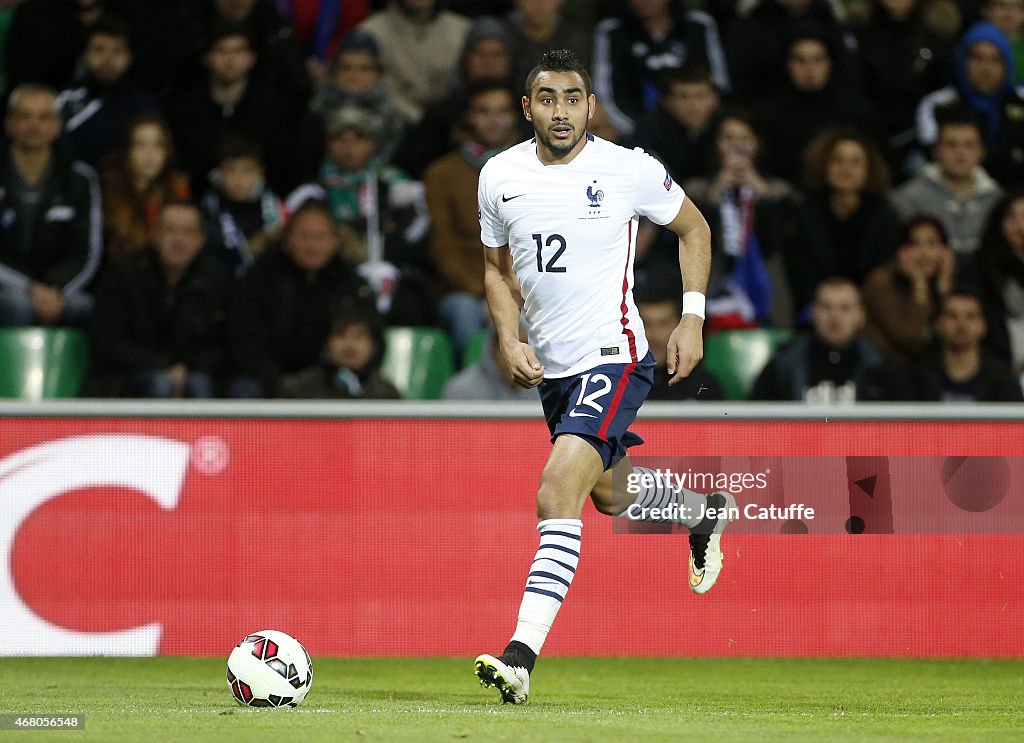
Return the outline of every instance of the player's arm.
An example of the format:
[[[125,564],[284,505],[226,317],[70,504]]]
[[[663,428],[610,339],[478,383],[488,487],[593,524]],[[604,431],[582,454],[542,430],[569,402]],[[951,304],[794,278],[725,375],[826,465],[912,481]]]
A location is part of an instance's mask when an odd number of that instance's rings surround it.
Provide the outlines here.
[[[674,384],[687,377],[703,356],[703,339],[704,297],[709,277],[711,257],[711,242],[710,229],[704,217],[687,197],[674,219],[665,226],[679,237],[679,260],[684,292],[682,316],[668,343],[667,368],[671,376],[669,384]]]
[[[519,341],[519,319],[523,301],[513,268],[510,251],[506,246],[502,248],[485,248],[485,290],[489,309],[495,327],[500,350],[514,382],[525,388],[535,387],[543,378],[543,369],[530,345]]]

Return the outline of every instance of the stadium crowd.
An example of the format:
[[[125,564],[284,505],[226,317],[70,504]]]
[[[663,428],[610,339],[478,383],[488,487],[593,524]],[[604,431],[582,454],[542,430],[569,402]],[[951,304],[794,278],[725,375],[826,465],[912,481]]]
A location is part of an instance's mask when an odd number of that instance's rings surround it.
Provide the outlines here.
[[[794,328],[793,340],[777,350],[753,386],[754,399],[841,402],[857,400],[1020,401],[1024,373],[1024,86],[1024,0],[181,0],[170,4],[119,0],[0,0],[0,36],[6,139],[0,162],[0,326],[78,326],[89,334],[93,361],[83,395],[140,397],[398,397],[380,373],[386,326],[437,325],[449,335],[457,365],[471,339],[488,328],[476,200],[477,175],[490,156],[531,135],[519,103],[528,70],[547,48],[571,48],[590,65],[599,106],[592,133],[655,154],[709,219],[715,244],[705,334],[745,328]],[[635,294],[657,354],[678,318],[680,293],[674,236],[642,222],[637,237]],[[451,378],[444,394],[461,399],[524,399],[537,394],[513,388],[488,349],[479,364]],[[715,377],[700,366],[686,385],[657,385],[650,399],[722,399]]]

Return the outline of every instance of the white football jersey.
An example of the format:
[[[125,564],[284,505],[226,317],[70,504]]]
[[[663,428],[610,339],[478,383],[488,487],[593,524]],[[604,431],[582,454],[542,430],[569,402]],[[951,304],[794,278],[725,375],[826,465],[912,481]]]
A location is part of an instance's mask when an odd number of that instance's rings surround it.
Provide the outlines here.
[[[491,158],[480,172],[478,195],[482,243],[489,248],[508,247],[525,302],[524,314],[529,340],[549,378],[572,376],[604,363],[634,363],[645,357],[649,346],[632,296],[636,235],[639,215],[664,225],[676,217],[686,197],[661,163],[638,148],[632,151],[588,134],[588,142],[569,164],[544,165],[537,157],[535,141],[521,143]]]

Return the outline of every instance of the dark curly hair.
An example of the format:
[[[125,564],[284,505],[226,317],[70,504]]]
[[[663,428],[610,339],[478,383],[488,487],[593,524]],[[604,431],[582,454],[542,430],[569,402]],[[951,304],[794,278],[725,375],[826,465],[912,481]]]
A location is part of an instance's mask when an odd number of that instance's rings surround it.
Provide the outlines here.
[[[532,90],[540,73],[545,72],[575,72],[583,79],[585,95],[589,97],[592,91],[592,83],[591,78],[586,68],[574,52],[568,49],[556,49],[545,52],[538,63],[527,76],[525,86],[525,95],[531,98]]]

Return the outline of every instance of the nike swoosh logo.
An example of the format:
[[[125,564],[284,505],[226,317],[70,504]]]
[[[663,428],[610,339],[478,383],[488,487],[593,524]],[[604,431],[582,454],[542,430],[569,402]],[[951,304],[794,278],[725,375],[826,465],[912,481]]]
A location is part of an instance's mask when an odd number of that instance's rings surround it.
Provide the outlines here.
[[[598,416],[592,414],[575,412],[577,411],[573,410],[569,411],[569,417],[586,417],[597,418]]]
[[[540,586],[554,586],[559,585],[552,581],[541,581],[539,582],[530,582],[526,585],[529,587]]]
[[[502,201],[505,202],[511,201],[511,200],[519,198],[526,194],[520,194],[515,196],[509,197],[502,195]]]

